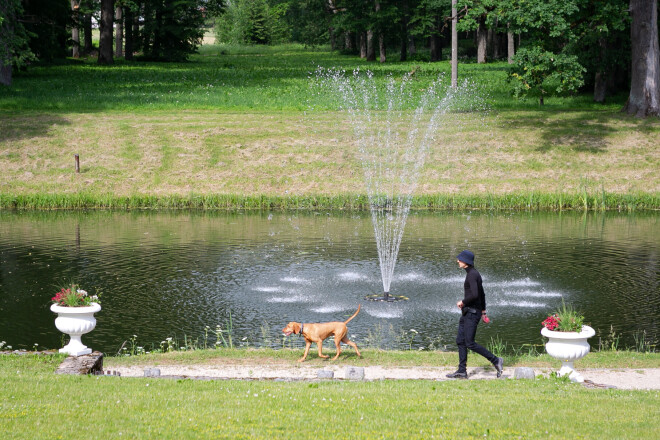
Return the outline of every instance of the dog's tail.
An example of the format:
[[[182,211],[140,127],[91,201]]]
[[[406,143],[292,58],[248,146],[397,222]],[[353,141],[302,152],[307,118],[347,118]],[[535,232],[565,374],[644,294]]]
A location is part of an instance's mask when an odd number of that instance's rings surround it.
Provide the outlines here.
[[[357,311],[349,318],[344,322],[346,324],[354,318],[360,312],[361,306],[359,303]]]

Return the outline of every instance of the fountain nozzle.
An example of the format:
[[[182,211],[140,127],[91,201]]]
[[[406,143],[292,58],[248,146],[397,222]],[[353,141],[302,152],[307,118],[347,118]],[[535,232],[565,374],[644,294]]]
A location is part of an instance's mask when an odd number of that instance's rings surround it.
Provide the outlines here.
[[[388,292],[384,292],[383,294],[376,294],[364,296],[366,300],[374,301],[387,302],[392,302],[409,300],[409,298],[405,296],[401,295],[392,295]]]

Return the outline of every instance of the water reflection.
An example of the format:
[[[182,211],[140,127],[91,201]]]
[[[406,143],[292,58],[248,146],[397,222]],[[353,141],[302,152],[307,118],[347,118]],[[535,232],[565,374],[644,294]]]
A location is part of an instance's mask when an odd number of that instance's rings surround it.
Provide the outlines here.
[[[398,334],[412,328],[419,332],[412,345],[417,348],[438,340],[452,348],[458,315],[455,303],[461,294],[464,275],[455,265],[455,255],[465,247],[476,251],[476,265],[483,274],[491,323],[480,327],[478,339],[486,343],[493,336],[515,346],[541,343],[540,321],[564,299],[585,312],[586,319],[599,333],[592,343],[608,337],[612,328],[621,338],[621,345],[633,345],[633,335],[645,330],[647,339],[658,345],[659,263],[660,238],[657,214],[516,213],[512,214],[413,212],[408,221],[390,291],[410,297],[410,301],[393,304],[363,302],[363,296],[382,291],[377,255],[369,213],[333,213],[111,212],[96,211],[67,213],[0,212],[0,339],[16,347],[31,348],[35,342],[46,347],[59,347],[62,341],[47,303],[58,286],[74,278],[86,287],[100,287],[103,292],[103,310],[98,316],[97,328],[83,339],[87,345],[113,354],[134,333],[143,342],[159,342],[168,336],[201,338],[206,326],[226,325],[231,318],[237,342],[244,338],[254,345],[282,346],[279,330],[285,322],[347,319],[361,302],[364,310],[350,324],[351,338],[362,344],[380,328],[387,329],[383,338],[394,344]]]

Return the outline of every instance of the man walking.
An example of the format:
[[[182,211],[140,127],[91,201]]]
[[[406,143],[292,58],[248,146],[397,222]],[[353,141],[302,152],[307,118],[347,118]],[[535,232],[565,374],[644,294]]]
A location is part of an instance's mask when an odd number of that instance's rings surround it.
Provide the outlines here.
[[[456,341],[459,353],[459,365],[457,371],[446,376],[450,378],[467,379],[467,358],[469,349],[483,356],[493,364],[497,372],[497,378],[501,377],[503,366],[503,359],[496,356],[484,347],[474,342],[478,323],[486,313],[486,304],[481,275],[474,267],[474,253],[465,249],[457,257],[457,262],[460,268],[466,270],[466,278],[464,284],[464,298],[456,303],[463,314],[460,319]]]

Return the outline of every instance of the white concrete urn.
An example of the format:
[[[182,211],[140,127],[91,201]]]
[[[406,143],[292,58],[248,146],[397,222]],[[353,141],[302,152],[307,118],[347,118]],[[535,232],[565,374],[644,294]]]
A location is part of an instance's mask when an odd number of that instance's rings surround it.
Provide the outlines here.
[[[590,346],[587,339],[595,335],[594,329],[589,326],[584,325],[581,332],[568,332],[552,331],[542,327],[541,334],[549,339],[545,346],[548,354],[554,358],[562,361],[562,365],[558,373],[561,376],[568,375],[571,381],[580,383],[584,382],[584,378],[574,369],[574,362],[582,358],[588,354],[590,350]]]
[[[58,330],[70,336],[70,340],[68,344],[58,351],[61,353],[66,353],[72,356],[78,356],[92,353],[91,348],[86,347],[81,340],[81,336],[90,332],[95,328],[96,324],[94,313],[101,311],[101,307],[97,302],[90,305],[81,307],[66,307],[55,304],[51,305],[51,311],[59,315],[55,320],[55,324]]]

